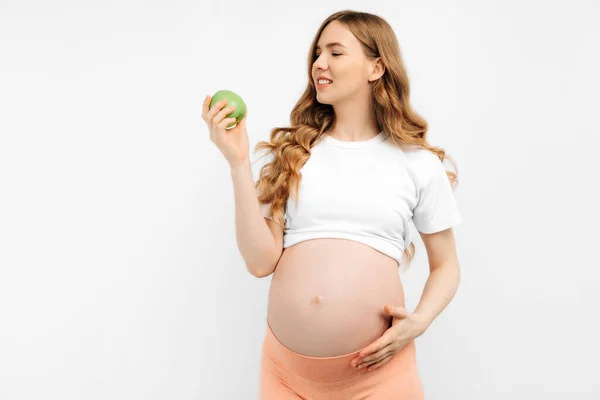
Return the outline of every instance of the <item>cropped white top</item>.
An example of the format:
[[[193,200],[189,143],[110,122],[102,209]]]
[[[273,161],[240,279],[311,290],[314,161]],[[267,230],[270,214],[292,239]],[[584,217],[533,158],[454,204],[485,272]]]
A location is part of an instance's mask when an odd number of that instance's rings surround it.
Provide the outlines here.
[[[396,260],[400,266],[404,251],[412,242],[411,221],[419,232],[434,233],[458,225],[462,221],[451,186],[442,163],[437,156],[428,150],[416,147],[410,150],[402,149],[393,143],[388,134],[380,132],[377,136],[365,141],[343,141],[325,134],[311,150],[311,155],[300,171],[302,177],[299,187],[298,204],[290,194],[285,209],[284,249],[305,240],[320,238],[339,238],[360,242]],[[273,159],[273,154],[266,154],[252,160],[253,181],[258,182],[261,168]],[[270,204],[261,204],[262,216],[271,219]]]

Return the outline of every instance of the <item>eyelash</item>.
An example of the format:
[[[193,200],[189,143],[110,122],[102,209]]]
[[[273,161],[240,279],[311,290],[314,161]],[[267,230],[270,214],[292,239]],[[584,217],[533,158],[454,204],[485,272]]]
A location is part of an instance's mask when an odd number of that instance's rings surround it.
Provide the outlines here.
[[[332,53],[333,56],[336,57],[342,55],[337,53]],[[315,59],[319,57],[320,55],[315,54],[314,59],[315,57]]]

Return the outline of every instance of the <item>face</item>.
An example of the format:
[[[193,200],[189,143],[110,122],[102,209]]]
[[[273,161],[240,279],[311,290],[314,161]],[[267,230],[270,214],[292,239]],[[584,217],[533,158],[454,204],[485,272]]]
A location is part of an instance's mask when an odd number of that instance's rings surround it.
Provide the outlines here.
[[[369,60],[364,54],[359,41],[350,31],[337,21],[333,21],[325,27],[318,41],[313,60],[312,74],[317,94],[317,100],[324,104],[333,104],[342,100],[352,99],[356,96],[368,96],[370,92],[370,82],[380,76],[374,68],[377,60]],[[319,85],[317,78],[320,74],[333,81],[331,84]],[[341,43],[331,46],[326,45],[335,42]]]

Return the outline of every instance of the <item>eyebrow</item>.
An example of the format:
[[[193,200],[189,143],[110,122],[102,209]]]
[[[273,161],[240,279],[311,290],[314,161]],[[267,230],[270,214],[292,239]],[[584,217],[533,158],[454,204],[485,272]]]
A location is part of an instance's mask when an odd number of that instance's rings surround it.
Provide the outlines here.
[[[325,46],[328,48],[330,48],[336,46],[336,45],[346,48],[345,46],[338,42],[331,42],[333,43],[329,43]],[[320,48],[317,44],[316,49],[320,49]]]

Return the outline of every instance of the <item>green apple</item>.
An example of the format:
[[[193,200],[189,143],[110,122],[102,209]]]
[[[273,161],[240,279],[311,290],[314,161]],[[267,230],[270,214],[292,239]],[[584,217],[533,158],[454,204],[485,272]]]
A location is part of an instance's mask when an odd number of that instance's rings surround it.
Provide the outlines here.
[[[209,107],[209,111],[215,104],[223,99],[227,99],[227,103],[224,108],[227,107],[235,107],[235,110],[226,116],[225,118],[236,118],[236,121],[230,124],[225,128],[231,128],[237,125],[244,117],[246,113],[246,106],[244,102],[240,96],[234,92],[229,90],[220,90],[213,95]]]

